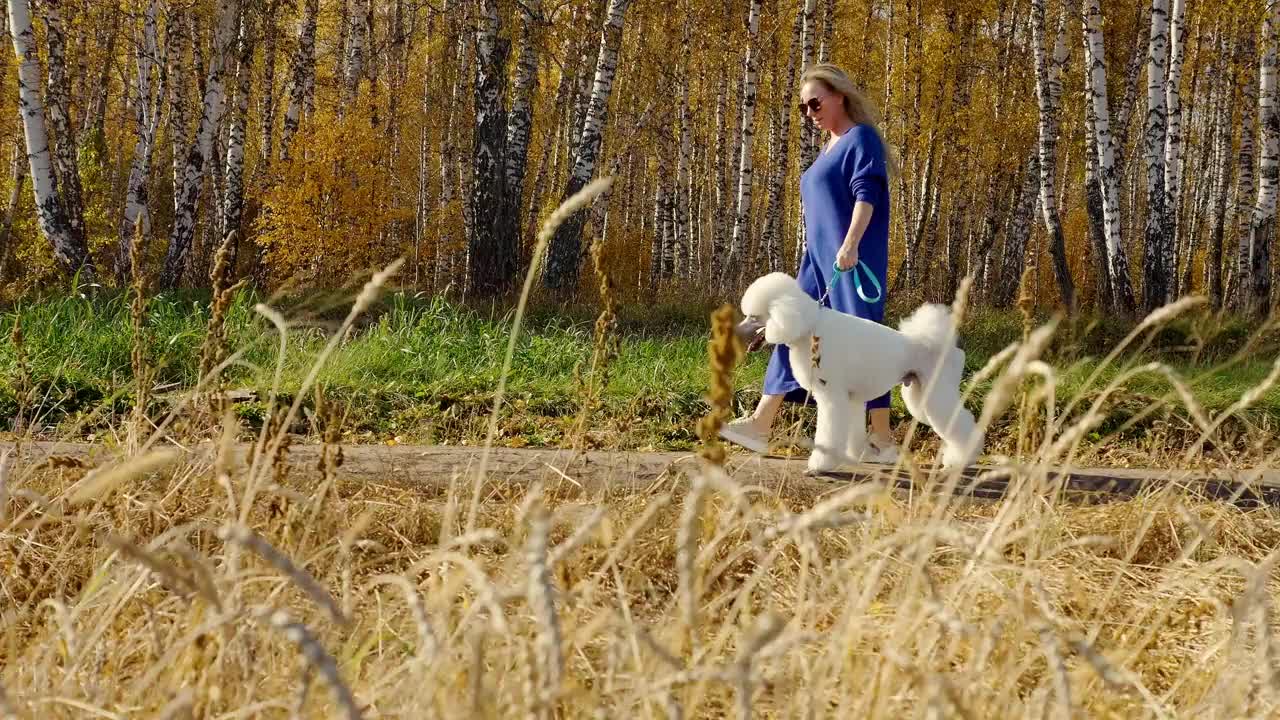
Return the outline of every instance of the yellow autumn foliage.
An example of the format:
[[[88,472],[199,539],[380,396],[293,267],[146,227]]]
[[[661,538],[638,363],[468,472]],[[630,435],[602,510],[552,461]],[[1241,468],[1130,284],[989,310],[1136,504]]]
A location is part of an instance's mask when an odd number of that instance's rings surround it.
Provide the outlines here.
[[[354,109],[341,119],[329,109],[320,109],[312,121],[303,124],[294,140],[289,158],[275,165],[276,176],[263,197],[263,209],[255,224],[255,241],[264,247],[269,276],[274,283],[290,280],[312,286],[338,285],[361,271],[384,264],[402,252],[406,225],[413,220],[413,210],[395,204],[395,175],[386,158],[388,142],[383,129],[369,121],[370,113]]]

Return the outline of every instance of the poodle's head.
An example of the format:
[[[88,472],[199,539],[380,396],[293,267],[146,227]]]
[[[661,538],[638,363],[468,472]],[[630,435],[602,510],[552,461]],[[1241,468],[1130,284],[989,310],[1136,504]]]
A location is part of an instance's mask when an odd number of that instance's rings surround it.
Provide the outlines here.
[[[741,306],[742,311],[747,317],[763,324],[765,340],[773,344],[789,345],[798,343],[811,334],[818,317],[820,306],[813,298],[806,294],[794,278],[784,273],[776,272],[761,276],[749,286],[743,296]]]

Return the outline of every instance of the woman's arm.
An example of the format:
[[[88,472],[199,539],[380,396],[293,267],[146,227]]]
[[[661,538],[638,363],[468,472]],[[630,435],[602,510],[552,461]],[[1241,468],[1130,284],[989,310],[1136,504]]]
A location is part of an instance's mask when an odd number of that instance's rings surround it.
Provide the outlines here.
[[[851,269],[858,263],[858,246],[874,212],[874,205],[864,200],[858,200],[855,204],[850,225],[836,259],[838,265],[843,272]]]

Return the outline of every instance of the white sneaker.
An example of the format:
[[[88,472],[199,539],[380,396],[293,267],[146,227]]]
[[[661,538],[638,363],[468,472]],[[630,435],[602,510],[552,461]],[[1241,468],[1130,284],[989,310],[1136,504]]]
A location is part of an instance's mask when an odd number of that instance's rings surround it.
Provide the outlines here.
[[[748,417],[732,421],[722,426],[719,431],[719,437],[760,454],[767,454],[769,450],[768,434],[754,430],[751,426],[752,419]]]

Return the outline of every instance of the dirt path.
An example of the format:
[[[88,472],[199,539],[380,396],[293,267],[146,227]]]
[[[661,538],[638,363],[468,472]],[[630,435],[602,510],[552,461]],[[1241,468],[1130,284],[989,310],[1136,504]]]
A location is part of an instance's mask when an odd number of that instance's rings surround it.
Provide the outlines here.
[[[525,486],[540,481],[571,495],[592,496],[653,491],[683,484],[702,467],[696,454],[668,452],[617,452],[495,448],[490,452],[487,478],[496,485]],[[1110,496],[1129,497],[1172,487],[1196,496],[1227,500],[1243,506],[1267,505],[1280,507],[1280,470],[1222,470],[1211,473],[1187,471],[1096,468],[1072,468],[1067,472],[1051,471],[1044,492],[1062,489],[1066,497],[1098,500]],[[343,463],[338,473],[343,478],[410,485],[440,492],[452,482],[469,483],[480,465],[482,449],[463,446],[412,446],[343,445]],[[743,485],[757,485],[779,493],[820,494],[853,482],[886,482],[906,492],[942,487],[946,476],[929,468],[897,471],[881,466],[858,466],[850,471],[817,477],[806,477],[803,458],[764,457],[748,454],[733,454],[726,465],[727,474]],[[994,499],[1039,475],[1027,468],[972,467],[965,472],[952,493]],[[39,442],[23,444],[18,455],[10,458],[16,468],[47,462],[50,457],[73,458],[93,466],[115,459],[118,451],[101,444]],[[321,446],[300,444],[289,447],[290,473],[315,473]],[[244,469],[252,448],[243,443],[232,450],[235,466]],[[205,444],[191,449],[201,462],[212,460],[212,446]],[[0,443],[0,453],[12,454],[14,442]]]

